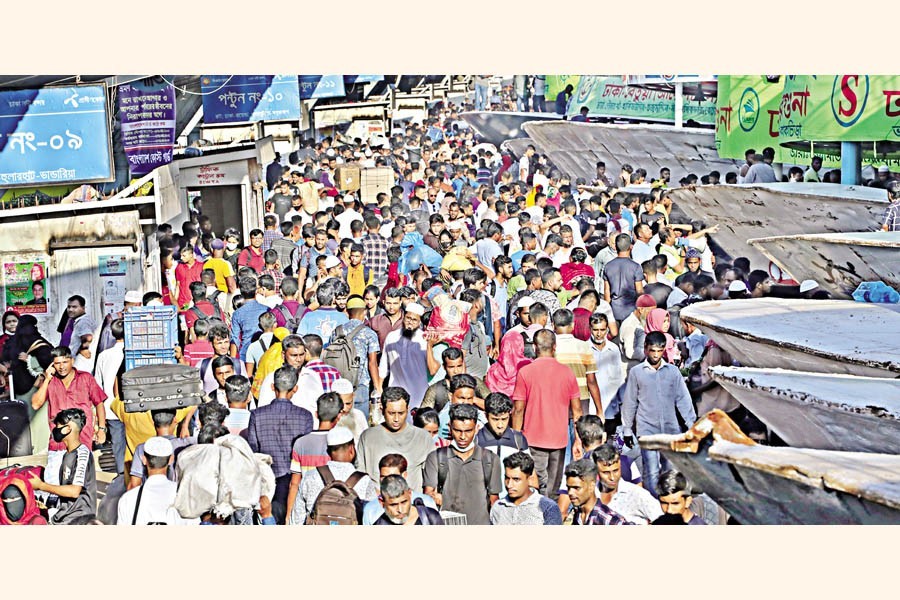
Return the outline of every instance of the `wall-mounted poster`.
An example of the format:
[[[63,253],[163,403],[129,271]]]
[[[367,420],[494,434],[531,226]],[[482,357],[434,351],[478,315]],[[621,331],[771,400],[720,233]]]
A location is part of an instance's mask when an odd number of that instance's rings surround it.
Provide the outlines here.
[[[21,314],[33,314],[48,315],[50,310],[48,298],[49,296],[47,271],[47,262],[39,261],[4,263],[3,267],[5,291],[5,302],[7,310],[14,309]]]

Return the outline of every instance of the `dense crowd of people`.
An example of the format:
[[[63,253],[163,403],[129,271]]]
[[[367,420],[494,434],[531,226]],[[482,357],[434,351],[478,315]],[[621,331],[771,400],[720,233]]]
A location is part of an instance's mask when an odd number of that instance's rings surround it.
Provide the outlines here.
[[[673,221],[668,168],[649,180],[646,170],[625,165],[614,175],[598,162],[595,179],[572,181],[531,148],[518,159],[476,140],[452,107],[434,109],[429,119],[389,138],[311,142],[265,168],[266,216],[245,239],[236,228],[215,232],[199,201],[179,232],[162,224],[157,234],[164,274],[160,293],[127,292],[124,312],[139,306],[176,306],[181,330],[176,360],[199,370],[206,401],[198,407],[126,412],[123,405],[124,325],[122,312],[96,322],[79,294],[69,298],[55,347],[38,331],[35,317],[8,312],[3,316],[2,371],[12,373],[13,395],[50,426],[43,433],[49,456],[44,477],[30,481],[55,524],[448,524],[720,524],[729,518],[658,453],[639,449],[638,436],[681,433],[712,408],[724,410],[750,437],[767,442],[767,430],[709,376],[709,367],[733,364],[730,355],[678,315],[690,303],[774,295],[780,285],[744,258],[718,262],[707,238],[717,227]],[[392,169],[395,185],[369,198],[337,184],[336,172],[348,164]],[[98,509],[93,447],[111,444],[117,474]],[[766,174],[764,156],[751,154],[742,180]],[[808,297],[827,297],[813,282],[804,282],[799,292]],[[719,174],[710,172],[702,183],[718,183]],[[298,191],[312,183],[313,197]],[[628,191],[649,182],[647,192]]]

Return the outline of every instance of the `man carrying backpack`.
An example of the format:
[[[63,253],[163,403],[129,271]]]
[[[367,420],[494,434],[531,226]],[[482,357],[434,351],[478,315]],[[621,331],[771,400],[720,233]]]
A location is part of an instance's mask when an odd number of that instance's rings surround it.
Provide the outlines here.
[[[425,462],[424,475],[424,492],[432,496],[441,509],[465,514],[469,525],[490,525],[489,512],[491,507],[497,500],[502,489],[500,460],[497,455],[478,446],[475,441],[478,415],[478,409],[472,404],[455,404],[450,407],[450,423],[451,443],[449,447],[440,448],[430,453]]]
[[[377,334],[364,323],[366,307],[362,298],[352,297],[348,300],[346,310],[350,319],[347,323],[337,327],[332,335],[331,344],[323,351],[323,361],[339,370],[343,378],[348,380],[354,387],[354,408],[359,409],[368,419],[369,411],[370,382],[373,395],[380,398],[382,390],[382,380],[378,371],[378,355],[380,348]]]
[[[285,327],[292,333],[296,331],[299,326],[300,321],[307,310],[306,306],[300,303],[297,299],[299,291],[299,285],[296,278],[287,276],[282,280],[280,292],[283,302],[270,311],[275,315],[277,327]]]
[[[193,326],[198,319],[207,319],[210,317],[215,317],[225,323],[225,316],[217,302],[212,302],[207,299],[207,290],[205,285],[199,281],[195,281],[190,284],[190,291],[192,299],[192,306],[185,311],[184,316],[188,334],[190,341],[194,341]]]
[[[357,471],[353,463],[357,454],[352,431],[343,427],[337,427],[330,430],[326,437],[328,461],[325,465],[312,470],[304,475],[290,518],[290,524],[339,524],[356,525],[361,523],[361,504],[378,497],[378,489],[375,483],[367,474]]]

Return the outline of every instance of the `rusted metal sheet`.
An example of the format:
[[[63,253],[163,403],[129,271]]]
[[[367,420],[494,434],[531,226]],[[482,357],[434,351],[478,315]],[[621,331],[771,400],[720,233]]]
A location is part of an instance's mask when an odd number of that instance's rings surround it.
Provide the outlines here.
[[[802,372],[778,369],[763,369],[739,367],[712,367],[711,374],[726,390],[791,446],[827,450],[900,454],[900,380]]]
[[[676,182],[690,173],[702,176],[716,169],[724,176],[729,171],[738,171],[738,165],[734,160],[718,158],[715,148],[714,133],[710,130],[654,125],[616,125],[557,121],[548,123],[540,122],[525,123],[522,127],[527,134],[561,171],[568,173],[572,178],[581,177],[592,179],[596,176],[596,161],[606,161],[608,173],[617,175],[622,164],[626,163],[646,169],[651,177],[658,177],[659,169],[669,167],[672,181]]]
[[[888,202],[885,190],[856,186],[814,183],[777,183],[771,184],[703,186],[675,189],[671,194],[674,204],[692,218],[719,225],[719,231],[712,237],[731,257],[744,256],[749,258],[754,268],[765,268],[770,259],[748,243],[749,239],[767,236],[830,233],[878,229]]]
[[[561,120],[561,116],[554,113],[530,113],[508,112],[474,111],[461,113],[460,117],[473,128],[487,141],[498,146],[508,140],[525,137],[527,135],[521,127],[527,122],[552,121]]]
[[[900,524],[900,456],[790,448],[778,448],[755,444],[742,438],[736,425],[722,411],[711,411],[686,433],[678,436],[662,435],[641,437],[640,444],[644,450],[659,450],[698,488],[709,495],[740,522],[746,524]]]
[[[682,309],[681,317],[699,328],[743,365],[764,368],[786,368],[800,371],[894,378],[900,376],[900,312],[872,304],[840,300],[820,300],[760,298],[756,299],[698,302]]]
[[[900,232],[874,232],[863,232],[777,236],[751,239],[747,242],[798,281],[813,279],[836,297],[850,298],[857,286],[863,281],[881,281],[900,291]]]

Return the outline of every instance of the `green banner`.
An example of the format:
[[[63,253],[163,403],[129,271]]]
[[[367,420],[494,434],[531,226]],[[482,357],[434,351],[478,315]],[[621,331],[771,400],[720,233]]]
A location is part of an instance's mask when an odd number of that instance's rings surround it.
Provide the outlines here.
[[[801,140],[859,142],[882,140],[900,141],[900,76],[858,75],[802,75],[786,77],[782,99],[780,133],[784,141],[795,139]]]
[[[675,93],[658,91],[625,84],[621,77],[581,76],[578,86],[569,105],[568,116],[578,115],[582,106],[588,106],[590,116],[644,120],[668,123],[673,123],[675,119]],[[713,102],[706,100],[699,103],[685,96],[683,111],[683,121],[693,120],[703,124],[714,125],[716,116],[716,108]]]
[[[752,148],[761,153],[764,147],[778,148],[779,108],[783,86],[779,84],[768,83],[763,76],[719,76],[716,110],[716,145],[719,156],[726,158],[743,159],[746,150]]]
[[[545,88],[545,97],[548,103],[555,102],[558,93],[564,90],[567,85],[571,84],[573,89],[577,89],[581,75],[545,75],[546,79]]]

